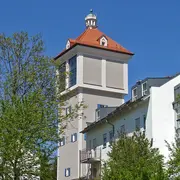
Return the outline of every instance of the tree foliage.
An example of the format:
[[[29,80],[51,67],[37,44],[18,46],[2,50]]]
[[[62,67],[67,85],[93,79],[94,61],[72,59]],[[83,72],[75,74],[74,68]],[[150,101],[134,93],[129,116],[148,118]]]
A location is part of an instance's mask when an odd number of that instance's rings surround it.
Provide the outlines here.
[[[160,155],[158,150],[154,148],[151,147],[151,143],[150,142],[145,136],[145,135],[139,132],[135,132],[132,136],[125,135],[125,134],[120,136],[120,137],[117,142],[112,143],[111,152],[108,153],[109,159],[105,164],[103,175],[103,180],[138,180],[163,180],[165,179],[165,175],[163,167],[163,156]]]
[[[176,133],[175,142],[170,144],[171,143],[167,143],[168,148],[170,153],[168,162],[167,163],[168,171],[168,175],[170,179],[176,180],[180,180],[180,139],[177,131]]]
[[[60,96],[56,90],[56,77],[55,68],[50,58],[44,55],[44,45],[40,35],[30,37],[27,33],[23,32],[19,33],[15,33],[11,36],[7,36],[4,34],[0,34],[0,117],[0,179],[12,179],[17,180],[24,176],[31,180],[34,176],[45,177],[45,173],[47,174],[47,169],[53,161],[54,153],[57,149],[60,138],[60,134],[64,130],[57,125],[62,121],[66,121],[71,116],[76,115],[78,110],[83,104],[79,103],[68,116],[61,115],[57,116],[58,112],[61,112],[66,99],[65,96]],[[54,179],[54,177],[50,177],[46,179]]]

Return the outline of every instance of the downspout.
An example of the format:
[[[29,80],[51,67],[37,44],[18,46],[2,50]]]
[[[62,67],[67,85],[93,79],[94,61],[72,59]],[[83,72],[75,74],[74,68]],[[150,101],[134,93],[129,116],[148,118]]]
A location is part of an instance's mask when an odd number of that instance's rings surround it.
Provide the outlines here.
[[[113,138],[115,135],[115,129],[114,124],[110,123],[106,118],[106,122],[110,125],[112,126],[113,130]]]

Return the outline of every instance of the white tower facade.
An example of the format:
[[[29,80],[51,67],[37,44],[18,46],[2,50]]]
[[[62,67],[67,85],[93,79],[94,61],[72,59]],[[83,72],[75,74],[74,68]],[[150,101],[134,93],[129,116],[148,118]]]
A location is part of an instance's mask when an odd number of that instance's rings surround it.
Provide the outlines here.
[[[124,101],[124,97],[128,92],[128,60],[134,55],[132,53],[117,43],[97,29],[97,18],[92,12],[85,18],[86,24],[86,29],[77,39],[69,39],[66,45],[66,49],[54,58],[54,62],[60,67],[56,70],[60,73],[65,71],[69,73],[69,77],[64,79],[65,87],[68,91],[72,92],[71,95],[67,101],[65,107],[65,113],[69,113],[77,103],[83,101],[87,108],[81,111],[77,117],[69,119],[66,123],[66,128],[62,136],[63,136],[58,152],[58,169],[57,180],[66,180],[77,179],[81,177],[86,177],[87,173],[87,165],[82,165],[80,162],[80,151],[86,148],[86,137],[82,134],[78,132],[82,131],[87,125],[87,123],[91,123],[97,120],[96,110],[100,104],[113,107],[121,105]],[[65,91],[61,93],[66,93],[66,89]],[[83,116],[79,115],[83,113]]]

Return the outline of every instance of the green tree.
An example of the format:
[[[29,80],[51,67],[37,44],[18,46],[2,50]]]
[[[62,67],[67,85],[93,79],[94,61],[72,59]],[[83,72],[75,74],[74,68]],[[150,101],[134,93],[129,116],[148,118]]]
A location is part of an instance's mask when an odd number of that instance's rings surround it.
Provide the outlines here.
[[[167,170],[169,178],[175,180],[180,180],[180,139],[178,133],[176,133],[175,142],[171,144],[170,145],[167,141],[167,144],[170,154],[168,162],[167,161],[168,170]]]
[[[168,170],[167,170],[169,178],[175,180],[180,180],[180,142],[179,129],[177,129],[179,128],[175,129],[175,135],[176,133],[175,140],[174,142],[170,144],[170,143],[166,141],[168,149],[170,153],[169,159],[167,163]],[[177,109],[176,109],[177,111],[180,103],[180,96],[178,93],[176,96],[175,102],[176,101],[175,103],[177,107]],[[179,119],[180,117],[176,117]]]
[[[145,137],[145,135],[139,132],[135,132],[132,136],[129,136],[125,134],[120,136],[120,137],[117,141],[113,142],[111,148],[111,152],[108,153],[109,159],[105,164],[105,166],[103,172],[103,180],[158,180],[163,180],[165,179],[165,175],[163,167],[163,156],[160,155],[158,149],[152,148],[151,145],[150,141]]]
[[[57,88],[61,87],[61,83],[64,84],[61,80],[62,76],[64,80],[65,72],[60,73],[58,77],[61,82],[56,83],[56,77],[55,68],[50,58],[44,55],[45,48],[42,39],[40,35],[30,37],[27,33],[23,32],[19,33],[15,33],[10,37],[3,34],[0,35],[0,113],[0,178],[6,180],[11,179],[18,180],[23,176],[31,179],[36,176],[45,177],[44,174],[48,172],[47,169],[50,168],[49,163],[53,162],[54,156],[52,156],[57,149],[60,139],[60,135],[63,131],[63,126],[58,126],[61,122],[65,122],[76,116],[78,111],[82,106],[82,102],[79,102],[68,116],[62,115],[63,107],[67,97],[61,96]],[[52,176],[45,179],[54,179]]]

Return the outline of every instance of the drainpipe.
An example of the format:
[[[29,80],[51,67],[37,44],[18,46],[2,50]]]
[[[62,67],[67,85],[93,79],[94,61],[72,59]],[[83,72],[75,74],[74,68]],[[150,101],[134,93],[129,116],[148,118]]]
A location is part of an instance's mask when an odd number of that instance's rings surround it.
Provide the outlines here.
[[[111,123],[106,119],[106,122],[110,125],[112,126],[113,130],[113,138],[115,135],[115,128],[113,124]]]

